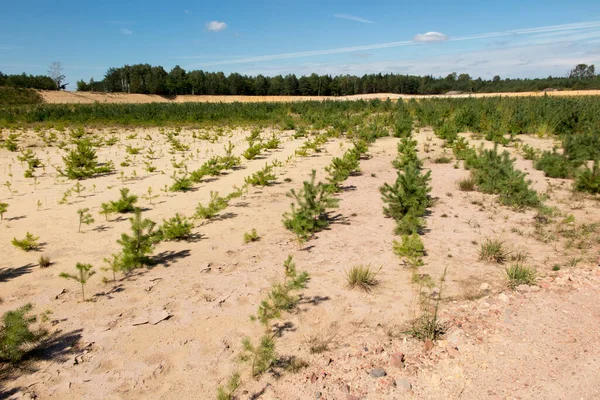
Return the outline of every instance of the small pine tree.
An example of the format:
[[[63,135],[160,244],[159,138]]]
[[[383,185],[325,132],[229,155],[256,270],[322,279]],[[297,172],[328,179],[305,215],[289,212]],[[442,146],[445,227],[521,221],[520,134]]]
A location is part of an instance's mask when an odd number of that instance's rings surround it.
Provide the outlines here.
[[[293,189],[289,192],[288,196],[294,198],[297,204],[292,204],[290,212],[286,212],[283,216],[283,222],[285,227],[296,234],[299,240],[306,240],[313,234],[329,226],[329,222],[326,212],[327,209],[337,207],[339,201],[331,196],[328,189],[328,185],[320,182],[315,185],[316,171],[312,170],[310,181],[304,181],[302,189],[297,192]]]
[[[130,190],[127,188],[120,188],[120,196],[121,196],[118,200],[114,201],[110,201],[109,207],[112,211],[118,213],[126,213],[135,211],[136,208],[135,205],[137,203],[138,197],[135,195],[129,195]]]
[[[194,225],[187,217],[183,216],[176,212],[176,215],[168,220],[163,220],[163,224],[160,229],[162,240],[169,241],[174,241],[187,240],[191,235],[191,231]]]
[[[36,322],[36,316],[26,316],[32,309],[32,304],[29,303],[17,309],[6,312],[2,315],[0,327],[0,362],[18,363],[27,352],[32,350],[39,344],[41,340],[47,336],[47,332],[44,329],[32,330],[30,325]]]
[[[147,192],[146,194],[142,196],[145,200],[149,201],[149,202],[153,207],[153,200],[161,196],[157,195],[153,195],[153,191],[152,187],[148,187]]]
[[[266,334],[261,337],[259,344],[255,346],[249,337],[244,338],[242,342],[243,352],[240,356],[241,361],[249,363],[251,367],[252,377],[257,378],[269,370],[277,358],[274,338]]]
[[[240,373],[236,372],[230,376],[225,386],[219,385],[217,389],[217,400],[234,400],[233,394],[237,389],[240,385]]]
[[[72,274],[64,272],[61,273],[60,276],[66,279],[70,279],[74,280],[79,283],[80,283],[82,292],[82,298],[85,302],[85,286],[90,277],[92,277],[95,273],[91,264],[84,264],[78,262],[75,267],[77,270],[77,274]]]
[[[143,219],[141,210],[136,207],[134,217],[130,218],[131,226],[131,236],[125,233],[123,233],[117,243],[122,246],[122,267],[126,272],[150,264],[149,254],[152,254],[154,246],[160,239],[160,233],[154,230],[156,223],[148,219]]]
[[[122,257],[121,253],[117,254],[111,254],[110,258],[104,258],[104,262],[108,265],[107,266],[100,268],[104,271],[111,271],[113,275],[113,285],[116,285],[116,274],[123,269],[122,264]]]
[[[78,233],[80,233],[82,224],[86,224],[87,225],[91,224],[95,221],[91,214],[89,212],[89,208],[85,208],[77,210],[77,214],[79,215],[79,222]]]
[[[40,239],[29,232],[27,232],[25,238],[20,240],[13,238],[13,239],[11,243],[16,247],[20,248],[25,251],[29,251],[37,249],[39,245],[38,240]]]
[[[87,139],[76,140],[76,147],[67,153],[67,155],[63,157],[63,161],[65,164],[65,169],[60,173],[71,179],[86,179],[98,174],[110,173],[114,169],[112,163],[108,163],[100,167],[97,158],[96,151],[94,150],[91,142]]]
[[[76,184],[71,190],[77,193],[77,197],[80,197],[80,194],[85,190],[85,186],[84,186],[79,182],[76,183]]]

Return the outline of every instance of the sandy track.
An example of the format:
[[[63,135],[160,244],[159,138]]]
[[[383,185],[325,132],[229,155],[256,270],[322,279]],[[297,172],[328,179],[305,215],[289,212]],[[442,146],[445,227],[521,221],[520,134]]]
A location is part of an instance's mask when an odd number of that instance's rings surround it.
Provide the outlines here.
[[[46,103],[55,104],[76,104],[105,103],[174,103],[197,102],[221,103],[244,102],[286,102],[309,101],[340,100],[380,99],[384,100],[388,99],[437,98],[451,97],[455,98],[476,97],[493,97],[497,96],[514,97],[542,96],[546,94],[553,96],[577,96],[600,95],[600,90],[582,90],[576,91],[536,92],[492,93],[463,94],[451,95],[402,95],[390,93],[383,93],[335,97],[331,96],[214,96],[195,96],[187,95],[177,96],[173,99],[155,95],[112,93],[80,92],[71,92],[41,91],[41,95]]]

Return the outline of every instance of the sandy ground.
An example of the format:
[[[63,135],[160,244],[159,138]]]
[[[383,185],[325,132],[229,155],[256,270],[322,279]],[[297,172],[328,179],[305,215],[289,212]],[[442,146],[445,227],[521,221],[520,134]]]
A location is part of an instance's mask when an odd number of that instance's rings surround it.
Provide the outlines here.
[[[52,91],[40,91],[45,103],[57,104],[64,103],[72,104],[107,103],[139,103],[172,102],[180,103],[189,102],[220,102],[224,103],[241,102],[282,102],[338,100],[379,99],[383,100],[390,99],[394,100],[399,99],[447,97],[457,98],[472,97],[487,97],[502,96],[506,97],[525,96],[542,96],[546,94],[553,96],[573,96],[600,95],[600,90],[578,90],[573,91],[537,92],[493,93],[462,94],[448,95],[404,95],[389,93],[382,93],[346,96],[225,96],[197,96],[187,95],[177,96],[173,99],[155,95],[112,93]]]
[[[281,224],[281,215],[289,209],[288,190],[299,187],[314,168],[322,180],[326,164],[351,146],[345,140],[329,140],[323,152],[306,157],[292,157],[286,166],[277,169],[277,185],[251,189],[227,208],[217,220],[193,229],[202,237],[194,242],[162,242],[154,251],[159,265],[120,279],[116,286],[102,283],[102,259],[120,248],[116,240],[130,228],[126,216],[105,221],[98,213],[101,203],[116,199],[122,186],[141,196],[151,186],[159,196],[154,205],[140,198],[145,216],[159,223],[177,212],[190,216],[199,202],[206,203],[212,190],[224,195],[243,184],[244,178],[274,160],[286,161],[305,140],[291,138],[292,132],[280,132],[282,147],[257,160],[243,162],[243,167],[197,186],[195,192],[166,194],[159,189],[171,183],[172,161],[194,156],[186,161],[191,172],[212,155],[224,153],[223,144],[230,140],[241,153],[248,130],[225,130],[215,143],[192,139],[192,131],[183,130],[178,138],[191,146],[190,152],[173,154],[158,129],[98,130],[98,135],[118,135],[120,144],[99,150],[100,161],[113,160],[126,179],[117,174],[82,181],[86,191],[70,198],[70,204],[57,204],[74,183],[58,178],[52,165],[61,165],[64,152],[55,148],[31,147],[47,166],[33,186],[13,153],[0,149],[0,171],[12,181],[13,195],[3,186],[1,199],[10,205],[0,228],[0,250],[4,256],[0,270],[0,313],[32,301],[36,313],[49,315],[45,326],[59,336],[46,357],[0,380],[0,397],[65,399],[214,398],[216,387],[237,369],[244,373],[239,399],[537,398],[597,398],[600,385],[597,325],[600,318],[597,232],[582,245],[569,247],[564,236],[544,243],[535,232],[532,210],[520,213],[498,205],[494,196],[457,190],[456,181],[469,173],[461,168],[432,162],[443,153],[441,142],[426,128],[415,134],[425,166],[432,171],[432,195],[435,199],[423,238],[428,253],[420,270],[435,280],[447,269],[442,316],[450,327],[447,337],[425,352],[422,343],[399,334],[416,312],[416,290],[409,271],[392,251],[394,221],[384,218],[378,187],[396,178],[390,162],[395,158],[397,138],[379,139],[369,150],[370,158],[361,162],[362,175],[350,177],[340,197],[339,220],[303,246]],[[282,336],[278,341],[278,354],[298,357],[309,362],[307,369],[278,377],[268,373],[256,382],[237,360],[243,336],[258,337],[264,329],[249,319],[272,284],[283,278],[282,263],[290,253],[299,267],[312,275],[298,311],[281,318]],[[528,264],[538,268],[539,286],[521,288],[515,293],[506,288],[502,266],[478,261],[479,244],[486,238],[501,238],[511,250],[528,252]],[[549,195],[547,203],[575,216],[576,224],[600,222],[597,199],[571,195],[569,180],[548,179],[510,148],[538,191]],[[370,293],[349,290],[345,285],[345,271],[358,263],[380,268],[380,284]],[[92,301],[81,302],[78,284],[58,277],[61,271],[73,272],[75,262],[92,262],[98,272],[85,289]],[[130,167],[119,167],[127,144],[157,151],[154,163],[163,173],[144,173],[140,155]],[[12,237],[23,237],[28,230],[41,238],[42,251],[25,253],[9,244]],[[306,341],[314,335],[330,338],[330,351],[310,355]],[[77,232],[77,208],[89,207],[97,222]],[[522,141],[539,148],[552,147],[549,140],[523,136]],[[261,241],[243,244],[243,234],[255,227]],[[53,265],[43,270],[36,265],[40,254],[50,255]],[[388,376],[374,379],[368,374],[373,367],[383,367]],[[32,130],[22,142],[40,145]]]

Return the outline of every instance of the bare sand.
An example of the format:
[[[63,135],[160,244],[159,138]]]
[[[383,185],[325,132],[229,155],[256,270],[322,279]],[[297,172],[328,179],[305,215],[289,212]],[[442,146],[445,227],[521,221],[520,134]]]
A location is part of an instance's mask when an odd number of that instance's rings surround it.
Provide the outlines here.
[[[340,194],[339,220],[306,244],[299,244],[281,223],[282,214],[289,209],[290,199],[285,194],[308,178],[313,168],[323,180],[325,165],[352,145],[344,140],[329,140],[322,152],[306,157],[292,156],[304,139],[293,139],[290,132],[279,132],[283,146],[256,160],[242,162],[244,167],[203,183],[189,193],[165,193],[159,190],[172,182],[173,162],[185,158],[191,172],[213,155],[223,154],[226,141],[235,143],[237,155],[245,148],[246,130],[227,130],[214,142],[192,139],[193,130],[182,130],[179,139],[192,148],[189,152],[169,154],[169,145],[158,129],[106,129],[93,131],[101,136],[117,135],[119,144],[98,150],[100,161],[113,160],[126,179],[117,174],[81,181],[86,190],[70,197],[69,204],[58,204],[65,192],[76,184],[58,177],[53,165],[62,166],[62,150],[44,147],[32,130],[22,138],[47,166],[38,172],[37,184],[23,177],[24,168],[8,150],[0,148],[0,169],[15,193],[2,186],[0,199],[10,206],[0,226],[0,250],[4,256],[0,268],[0,313],[32,301],[36,313],[49,317],[42,324],[60,338],[45,358],[0,380],[0,397],[51,399],[215,398],[216,389],[235,369],[244,373],[238,399],[519,398],[598,398],[600,345],[598,334],[600,278],[597,233],[581,248],[567,246],[564,237],[544,242],[535,231],[533,211],[518,212],[499,205],[494,196],[457,190],[456,181],[469,175],[464,169],[432,161],[445,152],[431,130],[424,129],[415,134],[424,166],[432,172],[432,195],[435,199],[423,238],[427,252],[421,272],[437,281],[446,268],[442,317],[450,326],[448,336],[426,352],[421,342],[399,334],[417,313],[415,284],[411,283],[411,271],[392,251],[394,221],[384,217],[378,187],[396,178],[390,163],[395,158],[397,138],[380,139],[369,149],[370,159],[361,161],[361,175],[348,178],[347,189]],[[287,161],[286,166],[277,168],[277,185],[252,189],[233,202],[216,221],[196,225],[197,242],[160,242],[154,253],[159,265],[120,278],[116,285],[101,282],[112,274],[100,270],[103,258],[119,250],[116,240],[129,229],[128,215],[106,219],[98,213],[101,203],[118,198],[119,188],[126,187],[141,197],[150,186],[160,196],[153,205],[140,197],[145,216],[159,223],[177,213],[190,216],[199,202],[206,204],[212,190],[224,196],[243,184],[244,178],[274,160]],[[243,336],[258,337],[264,329],[249,319],[273,283],[283,279],[282,263],[291,253],[298,268],[312,275],[298,310],[281,318],[282,333],[277,350],[283,356],[295,356],[307,361],[309,366],[297,373],[267,374],[255,382],[237,359]],[[550,196],[546,203],[574,216],[577,225],[600,221],[597,198],[572,195],[569,180],[548,179],[513,148],[508,148],[517,158],[517,167],[527,172],[535,189]],[[528,252],[527,264],[538,268],[538,286],[507,290],[503,266],[478,260],[479,244],[487,238],[500,238],[510,250]],[[347,289],[344,272],[357,263],[380,269],[380,284],[370,293]],[[60,271],[74,272],[75,261],[92,263],[98,272],[85,288],[91,301],[81,302],[78,284],[59,277]],[[127,156],[126,145],[155,150],[157,172],[145,173],[141,155],[131,158],[132,166],[118,167]],[[22,238],[28,231],[40,237],[41,251],[24,252],[10,245],[12,237]],[[329,338],[329,351],[311,355],[306,341],[312,337]],[[96,221],[78,233],[77,209],[88,207]],[[551,148],[551,140],[521,135],[522,141],[538,148]],[[244,245],[243,234],[255,228],[262,239]],[[38,268],[37,259],[44,253],[54,262],[49,268]],[[368,374],[375,367],[385,368],[386,377],[374,378]],[[404,363],[391,362],[403,353]],[[484,143],[465,134],[475,144]]]
[[[373,99],[390,100],[420,98],[439,98],[450,97],[455,98],[476,97],[493,97],[497,96],[510,97],[524,97],[549,95],[550,96],[595,96],[600,94],[600,90],[575,90],[571,91],[535,92],[484,93],[443,95],[404,95],[389,93],[381,93],[345,96],[229,96],[225,95],[217,96],[199,96],[185,95],[169,98],[156,95],[113,93],[53,91],[40,91],[45,102],[51,104],[76,104],[105,103],[168,103],[173,102],[177,103],[194,102],[224,103],[241,102],[294,102],[303,101],[348,100]]]

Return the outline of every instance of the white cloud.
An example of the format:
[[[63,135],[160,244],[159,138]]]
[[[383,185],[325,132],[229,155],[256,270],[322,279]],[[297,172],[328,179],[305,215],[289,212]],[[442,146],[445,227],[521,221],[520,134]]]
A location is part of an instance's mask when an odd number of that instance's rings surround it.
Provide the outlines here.
[[[355,21],[363,23],[367,23],[371,24],[375,22],[361,17],[345,14],[334,14],[334,17],[339,19],[343,19]]]
[[[207,22],[205,26],[208,31],[217,32],[221,31],[225,29],[226,29],[227,25],[225,22],[213,21],[209,21],[211,22]]]
[[[413,37],[414,42],[437,42],[444,41],[448,40],[448,36],[444,35],[443,33],[437,32],[428,32],[424,34],[418,34]]]
[[[121,28],[120,30],[121,34],[126,35],[132,35],[133,33],[133,31],[129,29],[125,28]]]

